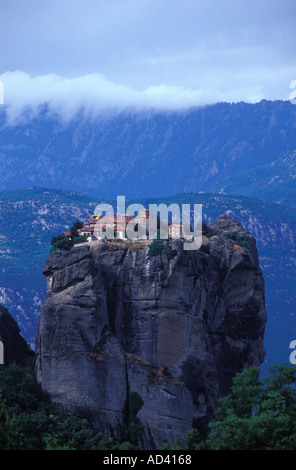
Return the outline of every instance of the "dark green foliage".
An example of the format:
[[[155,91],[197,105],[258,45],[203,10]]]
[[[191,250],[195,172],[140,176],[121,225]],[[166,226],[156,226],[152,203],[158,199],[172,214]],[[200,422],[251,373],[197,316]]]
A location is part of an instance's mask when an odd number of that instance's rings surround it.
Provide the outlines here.
[[[51,252],[61,250],[69,250],[72,248],[73,244],[71,240],[67,237],[62,234],[58,234],[60,235],[54,236],[52,237],[51,242],[52,247],[50,251]]]
[[[161,448],[161,450],[208,450],[207,442],[202,439],[201,435],[197,429],[189,429],[184,435],[181,442],[177,439],[172,443],[166,442]]]
[[[174,258],[177,254],[177,250],[173,249],[168,240],[165,240],[155,239],[149,247],[148,252],[148,258],[150,259],[155,256],[162,253],[165,249],[170,260]]]
[[[76,244],[83,243],[87,241],[87,236],[85,235],[79,235],[79,236],[74,238],[73,241],[73,247]]]
[[[159,254],[161,254],[165,247],[164,242],[164,240],[160,240],[156,239],[149,245],[148,254],[148,258],[150,259],[155,256]]]
[[[226,231],[228,232],[224,232],[224,236],[225,236],[235,241],[241,246],[246,248],[250,248],[251,247],[253,243],[252,238],[249,234],[245,233],[241,233],[234,231]]]
[[[234,379],[231,394],[221,399],[219,408],[216,415],[216,419],[211,426],[210,441],[212,449],[253,450],[296,450],[296,369],[290,366],[282,365],[270,368],[271,376],[266,378],[263,383],[259,379],[259,368],[253,367],[244,371]]]
[[[202,222],[202,235],[203,235],[209,238],[214,235],[213,229],[212,231],[205,222]]]
[[[285,365],[270,366],[270,376],[259,381],[259,367],[254,367],[244,370],[234,378],[231,393],[219,400],[219,405],[215,414],[215,418],[209,426],[210,430],[208,437],[204,440],[196,428],[188,430],[183,437],[182,442],[166,443],[161,449],[186,450],[296,450],[296,367]]]
[[[19,430],[16,413],[11,409],[7,405],[5,400],[0,393],[0,450],[16,450],[20,449],[22,436]]]
[[[97,449],[100,443],[100,439],[99,438],[91,427],[86,419],[67,413],[61,410],[56,410],[52,416],[51,414],[54,425],[50,434],[46,436],[44,440],[46,445],[46,449],[54,450],[58,448],[62,449],[91,450]]]
[[[23,367],[16,364],[11,364],[7,367],[0,367],[0,393],[5,399],[6,405],[9,407],[17,406],[18,410],[22,411],[27,409],[36,410],[38,407],[41,396],[41,391],[34,377],[30,372],[31,364],[31,360]]]
[[[79,236],[78,230],[82,228],[83,228],[83,223],[77,219],[77,221],[73,223],[73,224],[70,230],[71,235],[70,237],[73,241],[76,237],[77,239]]]
[[[78,230],[79,229],[83,227],[83,223],[78,220],[72,225],[72,226],[70,230],[71,235],[68,237],[62,234],[57,235],[52,237],[51,242],[52,247],[50,251],[51,253],[55,251],[62,250],[70,250],[75,244],[82,243],[86,242],[88,236],[84,235],[79,235]]]
[[[80,450],[129,449],[134,448],[130,442],[114,443],[110,439],[98,436],[89,424],[87,420],[69,413],[50,404],[43,399],[40,387],[37,383],[34,374],[34,360],[30,360],[23,366],[13,364],[0,367],[0,450]],[[131,399],[132,408],[134,413],[138,404]]]
[[[199,431],[196,429],[189,429],[185,434],[183,438],[184,440],[184,448],[187,450],[207,450],[208,448],[207,442],[203,440],[201,435]]]

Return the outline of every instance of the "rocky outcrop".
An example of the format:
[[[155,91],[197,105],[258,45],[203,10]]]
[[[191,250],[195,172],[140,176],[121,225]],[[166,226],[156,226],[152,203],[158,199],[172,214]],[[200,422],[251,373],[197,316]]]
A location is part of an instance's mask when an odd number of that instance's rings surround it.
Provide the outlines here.
[[[215,410],[218,398],[228,392],[234,375],[244,368],[262,363],[264,356],[263,338],[266,320],[263,277],[259,265],[255,240],[237,221],[223,218],[206,229],[200,251],[184,251],[182,240],[172,241],[154,256],[149,257],[149,242],[121,243],[104,241],[78,245],[69,251],[51,253],[42,269],[47,281],[48,296],[43,306],[36,340],[37,378],[53,401],[72,411],[77,411],[87,416],[98,431],[119,438],[131,439],[141,448],[149,449],[158,448],[166,441],[181,437],[186,430],[194,426],[204,431]]]
[[[24,360],[30,356],[31,352],[28,345],[25,340],[20,334],[20,330],[16,322],[4,306],[0,305],[0,343],[1,341],[0,350],[0,363],[6,365],[13,362],[21,364],[25,361]]]

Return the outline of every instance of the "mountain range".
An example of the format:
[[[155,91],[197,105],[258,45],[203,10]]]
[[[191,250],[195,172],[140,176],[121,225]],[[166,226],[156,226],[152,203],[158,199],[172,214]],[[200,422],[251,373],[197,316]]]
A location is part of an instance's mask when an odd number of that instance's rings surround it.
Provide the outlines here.
[[[53,116],[45,109],[35,116],[27,116],[12,124],[7,123],[5,108],[0,115],[0,157],[1,173],[0,190],[27,188],[33,185],[56,189],[72,190],[103,198],[114,198],[121,194],[130,199],[154,196],[160,197],[183,193],[213,192],[260,197],[271,202],[282,202],[295,206],[295,176],[296,122],[296,107],[288,101],[263,101],[255,104],[241,103],[219,103],[182,112],[160,113],[136,113],[128,112],[113,116],[90,118],[80,114],[70,122],[64,122],[57,116]]]
[[[265,336],[266,359],[263,368],[273,363],[289,362],[289,343],[296,338],[295,324],[296,240],[296,190],[295,185],[296,131],[296,108],[288,101],[262,101],[256,104],[238,103],[222,103],[177,113],[124,113],[114,116],[88,119],[82,115],[70,122],[64,122],[44,109],[36,116],[23,116],[21,120],[12,124],[7,122],[4,108],[0,114],[0,163],[1,167],[0,196],[0,303],[4,304],[17,321],[26,340],[33,346],[42,304],[46,295],[46,286],[42,274],[42,266],[48,257],[51,237],[67,229],[77,220],[87,220],[98,202],[112,201],[119,195],[125,195],[128,202],[139,202],[146,206],[150,203],[198,203],[203,205],[203,216],[206,223],[211,224],[224,212],[239,221],[256,238],[266,289],[267,324]]]

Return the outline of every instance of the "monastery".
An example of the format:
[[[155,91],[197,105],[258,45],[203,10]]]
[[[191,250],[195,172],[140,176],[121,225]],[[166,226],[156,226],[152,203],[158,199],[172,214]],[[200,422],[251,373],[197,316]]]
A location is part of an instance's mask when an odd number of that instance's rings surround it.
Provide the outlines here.
[[[135,219],[135,233],[137,230],[137,225],[141,224],[141,227],[146,227],[146,233],[139,236],[139,239],[146,239],[153,238],[149,234],[149,219],[153,218],[157,219],[156,215],[151,213],[146,209],[142,209],[136,217],[131,216],[129,215],[109,217],[103,217],[95,215],[92,215],[89,220],[85,222],[82,228],[78,230],[79,235],[86,236],[88,242],[105,238],[104,231],[108,228],[114,229],[114,240],[127,240],[126,230],[129,223],[132,223],[133,219]],[[172,223],[168,225],[168,238],[182,238],[182,225],[180,224]],[[70,232],[65,232],[62,234],[68,237],[70,236]],[[104,223],[100,225],[97,223],[103,218]],[[154,220],[156,227],[157,225],[157,220]]]

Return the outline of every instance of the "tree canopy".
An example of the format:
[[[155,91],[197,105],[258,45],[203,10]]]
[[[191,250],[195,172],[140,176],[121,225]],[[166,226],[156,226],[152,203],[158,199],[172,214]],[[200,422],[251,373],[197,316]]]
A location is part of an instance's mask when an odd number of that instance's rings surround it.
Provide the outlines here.
[[[205,449],[210,450],[296,450],[296,368],[289,365],[282,364],[271,367],[269,376],[261,380],[259,378],[259,367],[253,367],[244,370],[233,379],[233,384],[230,394],[220,399],[213,421],[209,425],[210,429],[207,439],[203,440],[197,430],[193,429],[188,431],[184,437],[185,447],[189,449],[201,450]]]
[[[87,239],[86,235],[79,235],[78,229],[83,228],[83,223],[77,219],[77,221],[73,223],[73,224],[70,230],[70,235],[69,237],[64,235],[65,234],[59,234],[55,236],[53,236],[51,240],[51,244],[52,248],[51,248],[50,252],[61,250],[69,250],[76,244],[85,242]]]

